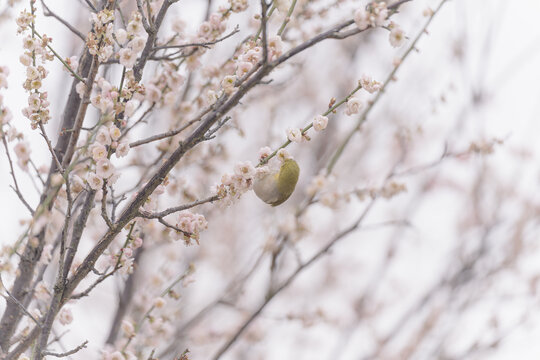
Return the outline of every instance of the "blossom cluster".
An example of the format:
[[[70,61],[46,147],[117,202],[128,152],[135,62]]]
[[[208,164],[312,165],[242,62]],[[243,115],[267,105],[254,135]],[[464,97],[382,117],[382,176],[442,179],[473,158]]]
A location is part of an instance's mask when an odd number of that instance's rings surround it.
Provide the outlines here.
[[[120,90],[102,77],[98,77],[92,90],[94,91],[90,98],[91,104],[100,111],[104,119],[112,121],[116,119],[119,114],[123,113],[128,117],[132,116],[141,101],[144,100],[145,87],[135,81],[132,71],[125,71],[124,87]],[[76,91],[82,99],[87,89],[85,83],[79,82],[76,86]],[[120,126],[124,127],[127,123],[126,119],[120,119]]]
[[[241,78],[251,71],[251,70],[257,63],[261,61],[262,57],[262,48],[252,43],[247,43],[243,46],[242,53],[237,57],[236,64],[236,70],[235,74],[237,78]]]
[[[306,132],[299,128],[288,128],[286,132],[287,138],[290,142],[294,142],[299,143],[310,139]],[[312,125],[314,131],[319,132],[326,129],[329,120],[327,116],[318,114],[313,120]]]
[[[3,125],[9,123],[12,118],[12,114],[10,110],[4,104],[3,97],[0,93],[0,131],[3,131]],[[9,74],[9,69],[4,66],[0,66],[0,89],[8,87],[7,77]]]
[[[115,113],[118,113],[119,100],[119,94],[118,89],[111,84],[104,77],[99,77],[96,82],[97,88],[96,86],[97,93],[91,96],[90,100],[93,106],[100,110],[102,114],[110,114],[114,110]],[[79,89],[84,89],[80,85]]]
[[[114,12],[111,10],[105,9],[97,13],[92,13],[90,19],[93,27],[93,31],[89,32],[87,36],[86,41],[90,54],[98,57],[99,62],[104,63],[114,54],[114,41],[113,37],[114,23]]]
[[[174,64],[168,62],[162,64],[162,71],[160,71],[158,76],[154,77],[149,83],[145,85],[145,98],[150,104],[165,105],[174,105],[180,97],[180,89],[185,81],[185,77],[179,72]]]
[[[204,230],[208,227],[208,223],[206,219],[203,215],[199,214],[195,214],[188,210],[184,210],[179,213],[177,220],[176,227],[182,232],[176,231],[176,235],[178,235],[180,239],[183,239],[187,245],[191,245],[191,239],[193,239],[198,243],[200,232]]]
[[[16,32],[21,33],[30,28],[31,24],[35,21],[35,15],[25,9],[19,14],[20,15],[16,18],[16,22],[18,26],[18,31]]]
[[[369,93],[373,93],[379,91],[382,87],[381,83],[373,79],[367,75],[363,75],[359,81],[360,86]],[[352,96],[347,100],[345,114],[349,116],[359,113],[364,106],[363,102],[356,96]]]
[[[258,63],[262,60],[263,53],[261,40],[260,39],[255,42],[247,42],[242,46],[240,55],[238,55],[235,63],[236,67],[236,73],[237,78],[241,78],[245,75]],[[268,60],[270,61],[274,60],[283,54],[284,45],[282,39],[279,35],[269,36],[267,40]]]
[[[231,11],[236,13],[244,11],[248,8],[248,0],[229,0],[230,6]]]
[[[226,16],[219,12],[215,12],[209,15],[208,21],[204,21],[199,25],[198,32],[199,39],[201,42],[210,41],[216,40],[226,29],[227,25],[226,20]]]
[[[381,2],[373,2],[366,8],[363,7],[356,10],[354,14],[354,20],[357,26],[360,30],[364,30],[370,27],[379,27],[384,25],[389,13],[388,12],[387,5],[385,1]]]
[[[49,103],[47,99],[47,92],[42,92],[41,89],[43,80],[47,77],[48,72],[43,65],[46,61],[52,61],[54,57],[48,48],[48,46],[52,39],[44,35],[39,38],[33,33],[23,38],[24,53],[19,57],[19,61],[26,67],[26,79],[23,85],[24,89],[30,93],[28,100],[28,106],[22,109],[22,114],[31,121],[31,128],[36,129],[39,123],[46,124],[50,118]],[[35,16],[25,10],[17,17],[17,23],[19,27],[18,32],[22,33],[29,31]]]
[[[363,89],[364,89],[370,93],[373,93],[378,91],[382,88],[382,84],[379,82],[373,79],[369,76],[367,75],[363,75],[360,80]]]
[[[390,199],[408,190],[405,184],[394,181],[389,181],[379,188],[369,188],[357,189],[353,192],[360,200],[364,200],[368,196],[371,198],[381,197],[385,199]]]
[[[128,69],[132,69],[136,62],[138,56],[143,50],[146,45],[146,36],[143,31],[142,18],[141,14],[138,12],[133,12],[125,30],[121,28],[114,33],[117,43],[122,47],[118,52],[119,63]]]
[[[386,2],[383,1],[379,2],[371,2],[368,6],[357,9],[354,14],[354,19],[355,23],[360,30],[364,30],[370,27],[380,27],[385,26],[385,23],[388,18],[389,14]],[[391,21],[387,28],[390,29],[389,42],[394,47],[398,47],[402,45],[405,39],[405,35],[402,29],[396,24]]]
[[[201,56],[205,53],[209,43],[215,42],[225,31],[227,27],[227,20],[230,13],[228,9],[221,8],[216,12],[209,14],[208,20],[201,23],[195,34],[191,35],[186,35],[186,23],[181,19],[174,20],[172,24],[172,28],[175,33],[173,37],[166,41],[162,42],[162,44],[173,47],[184,48],[171,55],[177,55],[177,57],[184,57],[186,66],[189,71],[193,71],[199,68],[202,64],[200,60]]]
[[[143,239],[140,237],[130,237],[126,245],[121,248],[115,255],[110,258],[111,264],[109,265],[116,266],[120,266],[120,273],[125,275],[133,272],[133,266],[134,262],[135,250],[143,245]]]
[[[121,134],[120,129],[114,125],[100,127],[96,134],[94,143],[89,146],[89,152],[95,164],[95,172],[88,172],[86,179],[89,186],[94,190],[98,190],[103,186],[104,180],[108,180],[111,185],[118,179],[119,175],[110,160],[110,155],[113,151],[118,158],[126,156],[130,150],[129,145],[126,141],[119,141]]]
[[[14,151],[17,157],[17,161],[20,168],[26,171],[28,168],[28,164],[30,160],[31,149],[29,143],[25,141],[19,141],[14,147]]]
[[[216,186],[216,192],[217,194],[225,205],[229,205],[240,198],[244,193],[250,190],[256,177],[261,176],[268,170],[267,167],[259,167],[255,168],[250,161],[244,161],[236,164],[234,168],[234,173],[227,173],[222,176],[220,184]]]
[[[390,30],[389,38],[390,44],[394,47],[400,47],[403,43],[405,40],[405,35],[403,30],[396,23],[392,22],[391,22],[389,26]]]
[[[351,116],[351,115],[359,113],[359,111],[363,108],[363,104],[359,98],[353,96],[347,100],[347,107],[345,111],[345,114]]]

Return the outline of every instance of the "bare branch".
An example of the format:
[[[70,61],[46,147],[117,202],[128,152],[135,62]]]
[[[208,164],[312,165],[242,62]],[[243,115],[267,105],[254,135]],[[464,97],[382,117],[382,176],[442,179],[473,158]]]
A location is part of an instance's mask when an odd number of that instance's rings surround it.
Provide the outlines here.
[[[87,340],[82,343],[82,344],[71,350],[63,353],[58,353],[47,351],[43,351],[42,354],[44,356],[63,357],[66,357],[74,354],[87,347],[88,342]]]
[[[41,328],[41,324],[38,319],[37,319],[26,309],[24,305],[19,302],[7,289],[0,275],[0,287],[4,289],[4,290],[8,296],[2,295],[6,300],[7,301],[8,299],[12,301],[17,304],[22,311],[31,319],[32,319],[37,326]]]
[[[47,16],[52,16],[65,26],[73,33],[82,40],[86,42],[86,37],[79,31],[65,20],[52,11],[45,3],[44,0],[41,0],[42,5],[44,10],[44,15]]]
[[[141,16],[142,21],[144,29],[149,35],[151,34],[153,30],[149,23],[147,18],[144,12],[142,5],[142,0],[136,0],[137,8]]]
[[[6,135],[2,133],[2,139],[8,160],[8,161],[10,168],[10,173],[12,177],[14,184],[14,190],[20,200],[30,213],[33,217],[34,211],[32,208],[28,203],[21,192],[17,182],[15,174],[11,157],[5,136]]]
[[[239,338],[251,323],[257,318],[267,305],[271,302],[274,297],[290,285],[295,280],[297,276],[328,252],[341,240],[347,235],[359,228],[359,227],[375,203],[375,199],[372,200],[354,223],[334,236],[327,244],[304,263],[298,266],[294,272],[274,290],[268,294],[264,302],[244,321],[240,327],[222,347],[217,352],[212,358],[212,360],[219,360]]]
[[[145,218],[150,219],[162,218],[166,216],[180,211],[189,209],[191,208],[205,203],[212,202],[219,200],[219,196],[214,195],[204,199],[195,201],[191,203],[182,205],[164,210],[164,211],[152,213],[146,212],[141,212],[141,217]]]
[[[266,0],[262,0],[260,1],[261,5],[261,21],[262,43],[262,48],[263,52],[262,63],[265,64],[268,62],[268,41],[267,30],[268,32],[267,25],[267,15],[266,17],[268,6]]]

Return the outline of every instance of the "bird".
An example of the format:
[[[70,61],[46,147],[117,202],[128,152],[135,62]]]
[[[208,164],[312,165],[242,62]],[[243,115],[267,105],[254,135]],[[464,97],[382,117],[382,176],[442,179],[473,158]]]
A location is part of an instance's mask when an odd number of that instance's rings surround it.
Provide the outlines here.
[[[253,189],[256,195],[264,202],[274,207],[284,203],[291,195],[293,193],[299,178],[300,170],[297,162],[293,159],[289,158],[282,162],[279,170],[271,171],[264,175],[260,178],[255,180],[253,185]]]

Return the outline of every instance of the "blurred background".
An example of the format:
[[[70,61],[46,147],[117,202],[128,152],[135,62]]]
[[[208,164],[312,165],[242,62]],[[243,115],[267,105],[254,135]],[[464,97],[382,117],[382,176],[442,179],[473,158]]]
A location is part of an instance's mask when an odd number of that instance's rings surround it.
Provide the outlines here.
[[[168,359],[188,348],[193,359],[211,359],[254,313],[255,318],[222,358],[226,359],[536,359],[540,355],[539,230],[540,198],[537,193],[539,178],[540,30],[537,24],[540,1],[454,0],[446,2],[369,112],[327,178],[319,179],[339,146],[355,128],[361,115],[347,116],[341,107],[332,115],[326,131],[310,134],[312,140],[286,148],[301,166],[300,180],[294,195],[280,207],[271,208],[249,192],[229,208],[206,204],[197,210],[206,216],[210,228],[201,235],[200,246],[185,247],[181,242],[169,243],[159,225],[145,224],[145,251],[136,269],[136,291],[127,317],[136,323],[145,311],[145,305],[192,264],[196,270],[183,279],[179,300],[167,299],[166,306],[155,311],[155,319],[141,327],[141,335],[133,346],[144,350],[156,347],[156,354]],[[270,84],[258,86],[230,114],[233,120],[215,140],[199,145],[177,167],[171,179],[182,191],[160,204],[160,208],[209,195],[211,187],[239,161],[257,162],[257,151],[265,145],[275,149],[285,141],[288,127],[303,127],[327,109],[331,98],[341,99],[353,90],[363,73],[383,82],[424,26],[426,8],[436,9],[440,1],[414,0],[404,4],[392,20],[401,26],[408,38],[402,48],[391,48],[385,29],[369,31],[347,39],[326,41],[291,59],[272,74]],[[97,287],[91,296],[70,305],[75,319],[68,327],[56,326],[63,346],[69,349],[88,339],[90,345],[73,358],[97,359],[106,341],[126,275],[120,274]],[[0,65],[10,68],[9,88],[1,93],[14,115],[13,123],[31,145],[33,161],[39,165],[50,165],[46,144],[20,113],[26,102],[23,66],[18,62],[23,37],[16,35],[15,15],[28,4],[21,0],[11,8],[2,2]],[[300,1],[313,15],[294,18],[285,37],[285,50],[347,18],[363,1]],[[2,152],[0,184],[3,233],[0,244],[12,244],[22,232],[26,212],[11,189],[8,163]],[[207,74],[233,52],[235,44],[254,31],[249,18],[260,9],[252,3],[246,14],[233,15],[228,22],[230,30],[239,23],[241,32],[208,52],[200,59]],[[52,106],[49,133],[56,133],[71,79],[58,62],[52,62],[45,85]],[[39,2],[37,27],[53,38],[54,49],[65,57],[79,54],[81,43],[54,19],[42,16]],[[206,2],[182,0],[172,10],[162,31],[166,35],[175,16],[184,19],[193,32],[205,16]],[[89,28],[88,13],[80,2],[55,0],[47,4],[85,33]],[[165,107],[152,114],[149,128],[132,135],[132,140],[166,128],[172,112]],[[20,184],[32,205],[40,198],[27,175],[17,168]],[[267,296],[301,266],[303,270],[266,305]],[[152,145],[135,151],[137,158],[154,158],[158,150]],[[88,235],[87,249],[101,232],[98,215]],[[145,171],[131,169],[118,182],[128,189],[132,176],[141,176]],[[367,108],[377,95],[362,91],[357,94]],[[331,249],[302,266],[336,237]],[[151,63],[142,82],[160,69]],[[358,227],[343,236],[339,234],[361,219]],[[318,191],[315,202],[308,202],[315,186]],[[213,10],[225,2],[213,1]]]

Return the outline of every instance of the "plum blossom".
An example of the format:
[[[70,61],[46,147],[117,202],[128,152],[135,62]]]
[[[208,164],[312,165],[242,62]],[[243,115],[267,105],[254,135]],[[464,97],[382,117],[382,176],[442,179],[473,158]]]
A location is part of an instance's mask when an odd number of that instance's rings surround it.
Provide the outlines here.
[[[405,36],[404,32],[399,26],[395,25],[390,32],[389,39],[391,46],[395,47],[399,47],[403,44],[405,40]]]
[[[317,115],[313,121],[313,127],[315,131],[320,131],[324,130],[327,126],[328,122],[328,117],[321,115]]]
[[[70,324],[73,320],[73,316],[71,310],[68,308],[63,308],[60,312],[58,316],[59,321],[62,325],[66,325]]]
[[[272,153],[272,149],[269,147],[267,146],[260,149],[258,154],[258,158],[262,160],[263,159],[267,157]]]
[[[161,98],[162,94],[161,90],[155,85],[154,84],[150,84],[146,86],[146,99],[151,102],[155,103],[159,102],[160,98]]]
[[[115,172],[115,168],[112,164],[108,159],[100,159],[96,164],[96,174],[103,179],[107,179],[111,177],[114,173]]]
[[[274,59],[282,55],[283,49],[283,43],[281,38],[278,34],[274,36],[268,38],[268,48],[270,52],[270,59]]]
[[[19,142],[15,145],[14,150],[17,157],[19,166],[23,169],[27,169],[27,165],[30,159],[30,156],[31,150],[28,143],[26,142]]]
[[[141,52],[144,48],[146,44],[146,40],[144,37],[140,36],[136,36],[128,43],[128,47],[130,47],[133,51],[137,53]]]
[[[137,55],[132,49],[128,48],[124,48],[119,51],[119,58],[120,64],[129,69],[133,68],[137,59]]]
[[[212,25],[210,22],[206,21],[203,21],[199,27],[198,34],[201,38],[209,39],[212,32]]]
[[[288,159],[293,158],[291,156],[285,148],[283,148],[279,150],[276,155],[278,159],[278,160],[282,162]]]
[[[370,24],[369,19],[369,13],[363,8],[361,8],[356,10],[353,17],[356,24],[359,29],[360,30],[364,30],[368,28]]]
[[[246,0],[229,0],[230,5],[232,13],[233,12],[240,12],[245,11],[248,7],[248,1]]]
[[[96,161],[106,158],[108,153],[106,148],[103,144],[99,143],[94,143],[91,147],[92,158]]]
[[[129,153],[130,147],[128,142],[121,142],[117,145],[115,153],[118,158],[125,157]]]
[[[131,321],[127,320],[123,320],[121,326],[122,331],[129,337],[131,337],[135,335],[135,327]]]
[[[125,105],[125,111],[124,109],[125,114],[129,117],[132,116],[137,108],[138,104],[137,100],[132,99],[128,101],[127,101]]]
[[[360,78],[360,83],[363,89],[364,89],[370,93],[373,93],[380,90],[382,86],[382,84],[381,83],[377,81],[372,79],[371,77],[367,75],[363,75],[361,79]]]
[[[386,2],[382,1],[383,2],[372,2],[369,6],[367,10],[364,8],[360,8],[355,11],[353,18],[359,30],[365,30],[370,26],[372,27],[383,26],[385,22],[388,17],[388,11],[387,7]]]
[[[229,76],[225,76],[221,83],[222,87],[225,92],[225,93],[230,94],[234,92],[235,87],[234,85],[236,81],[236,76],[232,75],[227,75]]]
[[[104,127],[101,127],[98,131],[96,137],[96,141],[101,144],[106,145],[110,145],[111,143],[111,138],[108,129]]]
[[[188,210],[184,210],[179,213],[177,220],[176,227],[184,233],[178,234],[183,236],[183,238],[187,245],[191,245],[190,239],[193,238],[198,242],[199,237],[199,233],[207,228],[208,224],[204,216],[200,214],[195,214]]]
[[[254,176],[255,172],[255,168],[250,161],[246,161],[244,162],[240,162],[236,164],[234,170],[235,174],[241,176],[245,178],[250,178]]]
[[[302,142],[303,138],[302,131],[298,128],[290,128],[288,129],[287,130],[287,137],[289,141],[294,142],[298,142],[296,143]]]
[[[121,28],[115,31],[115,37],[119,44],[124,45],[127,40],[127,33],[125,29],[121,29]]]
[[[237,64],[236,76],[237,78],[241,78],[245,75],[252,69],[253,65],[252,63],[243,61]]]
[[[102,178],[97,175],[95,174],[97,173],[89,172],[87,175],[86,180],[91,189],[95,190],[99,190],[103,186],[103,182]]]
[[[122,134],[121,131],[117,126],[113,125],[109,127],[109,134],[112,140],[116,141],[121,135]]]
[[[363,106],[363,104],[359,98],[355,97],[352,97],[348,99],[347,103],[347,107],[345,111],[345,114],[350,116],[351,115],[359,113]]]

